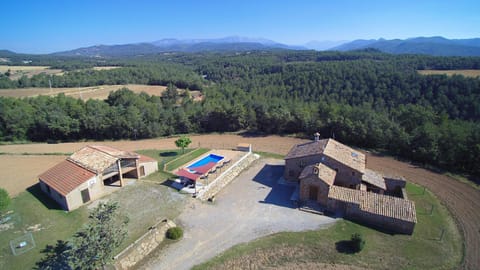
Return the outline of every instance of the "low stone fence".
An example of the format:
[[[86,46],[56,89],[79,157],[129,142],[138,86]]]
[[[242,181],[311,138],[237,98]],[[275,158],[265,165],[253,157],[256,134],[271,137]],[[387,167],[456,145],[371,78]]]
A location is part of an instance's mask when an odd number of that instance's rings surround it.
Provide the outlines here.
[[[212,182],[198,193],[197,197],[201,200],[207,200],[218,193],[221,190],[237,176],[247,167],[255,160],[258,158],[258,155],[251,153],[253,152],[249,152],[241,158],[226,170],[218,177]]]
[[[140,261],[152,251],[164,240],[166,235],[166,231],[170,228],[176,226],[174,222],[169,220],[162,220],[153,226],[143,235],[133,243],[126,248],[116,256],[114,258],[114,265],[115,269],[120,270],[124,270],[129,269]]]

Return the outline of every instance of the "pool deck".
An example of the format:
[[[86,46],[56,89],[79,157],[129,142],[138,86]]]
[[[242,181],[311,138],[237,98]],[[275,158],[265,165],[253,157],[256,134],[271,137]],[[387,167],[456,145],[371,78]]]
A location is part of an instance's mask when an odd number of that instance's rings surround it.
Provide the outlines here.
[[[248,153],[246,152],[231,150],[218,149],[214,149],[210,151],[193,160],[182,165],[178,168],[171,172],[175,173],[179,170],[183,168],[187,168],[189,166],[211,154],[222,156],[224,157],[223,162],[230,160],[229,165],[224,165],[222,169],[217,169],[215,173],[209,174],[207,178],[198,180],[197,183],[199,183],[203,186],[205,186],[212,182],[227,168],[233,164],[237,161],[242,157]]]

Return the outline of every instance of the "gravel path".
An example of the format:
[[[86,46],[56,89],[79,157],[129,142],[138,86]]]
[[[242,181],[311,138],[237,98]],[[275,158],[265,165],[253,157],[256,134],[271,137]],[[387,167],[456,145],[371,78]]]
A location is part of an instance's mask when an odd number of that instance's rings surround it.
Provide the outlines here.
[[[248,170],[244,172],[218,195],[214,204],[202,203],[198,201],[192,201],[190,206],[179,216],[176,222],[181,223],[185,230],[185,238],[161,251],[160,256],[153,258],[142,267],[145,269],[189,269],[193,266],[203,262],[239,243],[245,242],[277,232],[311,230],[332,224],[335,220],[328,217],[307,213],[293,208],[289,200],[294,187],[281,185],[276,182],[283,172],[283,162],[276,160],[258,160]]]

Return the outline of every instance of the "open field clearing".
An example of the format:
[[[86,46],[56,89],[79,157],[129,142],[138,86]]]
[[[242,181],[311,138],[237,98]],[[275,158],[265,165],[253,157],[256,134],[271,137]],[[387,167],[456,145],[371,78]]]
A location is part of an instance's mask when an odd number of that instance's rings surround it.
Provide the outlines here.
[[[445,75],[449,76],[456,75],[462,75],[466,77],[472,77],[474,78],[480,76],[480,70],[476,70],[469,69],[465,70],[418,70],[419,73],[423,75]]]
[[[55,155],[0,155],[0,165],[2,173],[0,175],[0,187],[6,189],[12,197],[17,195],[38,182],[37,176],[49,168],[64,160],[67,156]]]
[[[28,77],[32,77],[33,75],[37,75],[43,73],[54,75],[61,75],[63,74],[63,70],[59,69],[49,69],[49,66],[14,66],[0,65],[0,73],[6,73],[9,69],[11,73],[10,78],[10,79],[14,80],[18,79],[24,75]]]
[[[478,225],[480,221],[480,190],[473,188],[466,184],[452,178],[399,161],[389,157],[367,154],[367,167],[387,174],[403,176],[409,181],[425,186],[435,194],[454,216],[463,234],[465,241],[465,256],[464,269],[480,269],[480,229]],[[251,143],[254,151],[270,152],[285,155],[295,143],[307,142],[301,139],[277,136],[264,136],[252,137],[228,134],[223,135],[217,134],[190,136],[192,140],[191,147],[214,148],[233,148],[239,143]],[[80,143],[42,144],[0,145],[0,152],[9,153],[71,153],[88,144],[95,144],[95,142],[78,142]],[[142,149],[173,149],[176,138],[167,138],[165,139],[153,139],[134,141],[97,142],[97,144],[103,144],[131,151]],[[2,162],[0,168],[4,172],[7,167]],[[8,178],[16,177],[14,174],[2,176]],[[20,164],[14,164],[15,168],[19,168]],[[24,166],[21,170],[27,170],[28,166]]]
[[[340,221],[334,226],[327,229],[294,233],[289,232],[273,235],[245,244],[241,244],[223,253],[207,263],[194,268],[195,269],[295,269],[291,267],[299,262],[310,264],[310,269],[322,269],[322,265],[327,263],[340,264],[339,268],[332,269],[348,269],[349,264],[365,269],[454,269],[459,265],[462,255],[461,237],[450,214],[431,193],[427,191],[423,194],[423,188],[409,183],[407,190],[409,198],[416,202],[418,217],[418,221],[413,235],[393,235],[385,233],[347,221]],[[352,234],[357,232],[362,234],[366,242],[365,248],[359,254],[353,255],[344,247]],[[445,229],[443,239],[439,241],[443,229]],[[427,210],[433,206],[435,210],[431,213]]]
[[[121,68],[121,66],[102,66],[100,67],[93,67],[93,70],[110,70],[114,69]]]
[[[52,96],[62,93],[66,95],[84,100],[93,99],[106,99],[110,92],[126,87],[134,92],[139,93],[144,92],[150,95],[160,96],[166,89],[166,86],[150,85],[126,84],[128,85],[108,85],[85,87],[61,88],[29,88],[7,89],[0,89],[0,96],[21,98],[24,97],[33,97],[41,95]],[[201,101],[203,97],[200,91],[189,91],[194,101]],[[180,94],[184,91],[179,89]]]

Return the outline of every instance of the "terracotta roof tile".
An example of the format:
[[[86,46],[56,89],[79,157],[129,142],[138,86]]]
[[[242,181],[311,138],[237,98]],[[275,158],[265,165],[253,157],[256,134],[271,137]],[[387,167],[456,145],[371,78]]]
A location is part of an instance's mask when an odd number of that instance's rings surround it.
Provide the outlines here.
[[[414,202],[400,198],[364,191],[351,189],[338,186],[332,186],[329,191],[328,198],[350,203],[358,204],[360,209],[363,211],[379,215],[416,223],[417,223],[415,206]]]
[[[319,154],[322,154],[326,145],[328,141],[328,139],[324,139],[322,140],[309,142],[295,145],[290,151],[285,158],[286,159],[296,158],[301,157]]]
[[[310,165],[304,168],[301,173],[299,177],[299,179],[301,179],[314,175],[329,185],[333,185],[335,179],[336,173],[336,171],[321,163],[317,163],[317,164]]]
[[[152,162],[156,162],[158,161],[150,157],[144,155],[140,155],[139,153],[139,162],[142,163]]]
[[[64,196],[65,196],[76,188],[96,175],[96,174],[68,160],[66,160],[59,163],[45,172],[40,175],[39,179],[58,192]]]
[[[362,181],[363,181],[370,184],[382,189],[384,190],[388,189],[386,187],[384,176],[379,173],[369,169],[365,169],[365,172],[363,176],[362,177]]]
[[[332,139],[329,139],[327,143],[323,152],[324,155],[329,157],[345,165],[362,173],[366,172],[365,171],[365,164],[366,162],[365,155],[347,146]]]
[[[87,146],[79,150],[74,153],[66,159],[93,172],[100,173],[102,172],[116,162],[119,158],[115,157],[97,149],[89,146]]]

